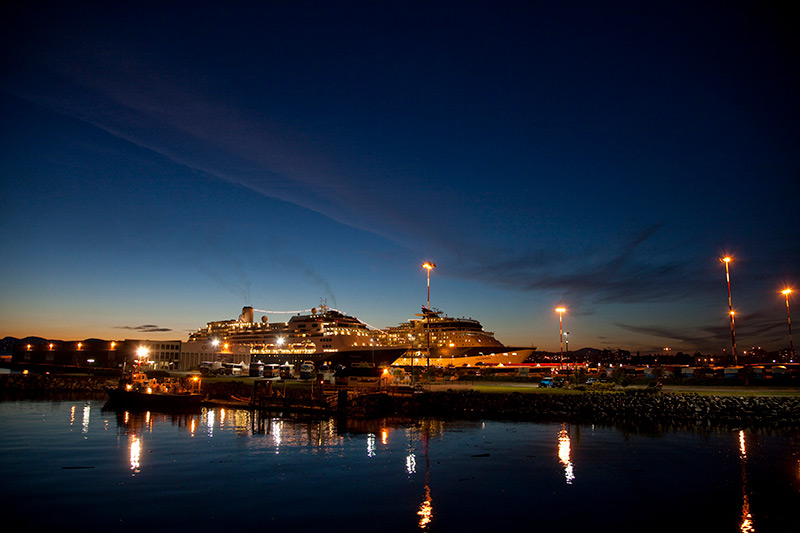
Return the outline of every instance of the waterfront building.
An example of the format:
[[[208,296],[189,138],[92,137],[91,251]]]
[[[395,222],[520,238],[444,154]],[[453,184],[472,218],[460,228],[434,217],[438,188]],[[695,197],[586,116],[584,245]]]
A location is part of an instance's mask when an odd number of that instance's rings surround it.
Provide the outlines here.
[[[132,339],[114,340],[88,339],[79,341],[43,340],[17,343],[13,348],[11,363],[20,366],[32,366],[64,370],[103,369],[126,370],[135,362],[143,363],[147,368],[157,370],[176,370],[179,366],[182,342],[178,340],[163,341]]]
[[[124,361],[129,364],[135,361],[145,364],[148,368],[156,370],[177,370],[181,359],[181,350],[182,342],[179,340],[151,340],[127,339],[122,341],[120,349],[124,355]]]
[[[32,366],[70,369],[109,368],[118,368],[123,364],[125,356],[120,342],[96,339],[77,341],[41,340],[26,342],[20,342],[15,345],[12,352],[11,363],[20,366]]]

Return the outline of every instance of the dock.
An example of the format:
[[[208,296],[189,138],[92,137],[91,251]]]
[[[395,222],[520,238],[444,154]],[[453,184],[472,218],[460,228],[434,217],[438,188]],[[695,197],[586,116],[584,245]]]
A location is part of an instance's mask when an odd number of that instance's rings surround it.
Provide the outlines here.
[[[285,412],[315,414],[323,416],[371,416],[389,398],[395,399],[406,397],[410,398],[414,393],[414,388],[405,386],[358,387],[335,385],[322,385],[315,387],[312,395],[299,397],[287,395],[269,379],[254,380],[250,397],[232,396],[226,399],[207,399],[201,404],[207,408],[241,409],[266,413],[276,413]]]

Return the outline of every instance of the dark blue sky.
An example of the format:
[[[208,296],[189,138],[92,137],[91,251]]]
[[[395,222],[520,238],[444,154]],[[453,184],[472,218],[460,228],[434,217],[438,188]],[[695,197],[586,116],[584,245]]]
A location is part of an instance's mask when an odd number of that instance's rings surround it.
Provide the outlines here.
[[[70,338],[184,338],[210,320],[236,317],[243,304],[274,311],[306,309],[326,303],[379,328],[411,318],[426,301],[424,260],[432,260],[431,305],[452,315],[478,318],[504,342],[559,350],[557,306],[564,304],[571,347],[720,351],[730,346],[723,254],[733,254],[732,285],[739,348],[788,346],[783,287],[798,284],[798,146],[798,17],[785,8],[753,2],[557,2],[284,2],[11,3],[2,7],[0,210],[0,335]]]

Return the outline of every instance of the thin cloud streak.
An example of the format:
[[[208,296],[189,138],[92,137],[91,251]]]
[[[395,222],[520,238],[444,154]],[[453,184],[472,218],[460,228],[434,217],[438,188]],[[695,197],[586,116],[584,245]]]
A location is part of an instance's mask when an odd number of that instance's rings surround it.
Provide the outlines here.
[[[731,350],[731,335],[730,324],[725,317],[721,317],[720,324],[706,324],[693,327],[672,328],[658,325],[639,325],[617,322],[613,324],[620,329],[647,336],[667,339],[673,344],[677,343],[684,349],[692,350],[696,349],[713,353],[723,350]],[[753,338],[768,339],[770,343],[779,346],[785,344],[788,348],[788,327],[772,309],[768,309],[748,314],[736,315],[735,328],[737,343],[737,351],[741,352],[760,347],[748,341]]]
[[[548,291],[567,295],[575,301],[587,301],[595,304],[614,303],[635,303],[665,301],[672,301],[703,291],[706,286],[702,278],[702,272],[675,261],[655,263],[641,247],[662,228],[663,223],[645,228],[623,245],[609,257],[590,256],[585,253],[568,256],[561,254],[550,254],[544,249],[508,258],[498,262],[489,261],[460,269],[457,275],[466,279],[487,280],[498,286],[514,290],[533,291]]]
[[[135,331],[148,333],[163,332],[167,332],[174,331],[170,328],[162,327],[156,325],[146,324],[145,325],[135,326],[115,326],[115,329],[122,329]]]

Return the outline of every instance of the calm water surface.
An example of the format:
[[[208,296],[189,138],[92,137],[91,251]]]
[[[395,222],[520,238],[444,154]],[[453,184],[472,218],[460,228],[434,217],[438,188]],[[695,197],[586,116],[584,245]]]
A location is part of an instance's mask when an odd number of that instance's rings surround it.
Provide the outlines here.
[[[0,497],[8,518],[22,519],[22,526],[63,531],[204,531],[246,528],[287,531],[500,531],[521,527],[528,531],[800,531],[800,438],[795,434],[736,431],[632,433],[606,427],[484,421],[381,421],[341,424],[335,421],[252,417],[248,411],[215,409],[192,415],[135,414],[102,410],[104,401],[26,401],[0,401]]]

